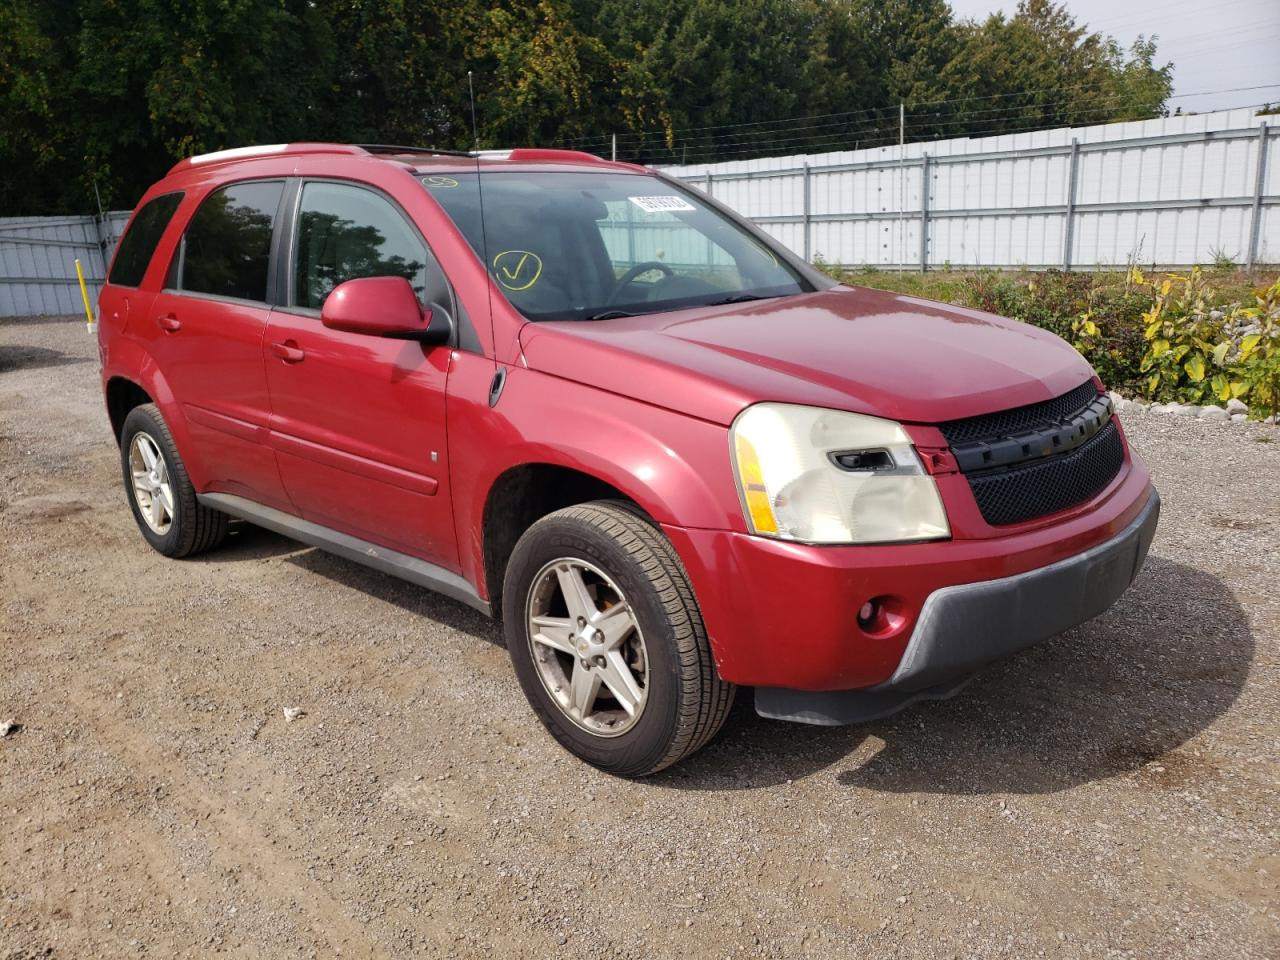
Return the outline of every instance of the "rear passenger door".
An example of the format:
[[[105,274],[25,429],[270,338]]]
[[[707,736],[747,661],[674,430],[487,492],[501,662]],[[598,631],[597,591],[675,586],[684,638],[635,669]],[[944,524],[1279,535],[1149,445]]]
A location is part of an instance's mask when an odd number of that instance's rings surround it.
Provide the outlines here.
[[[349,182],[306,180],[298,184],[281,288],[282,304],[272,313],[265,343],[265,362],[272,409],[271,433],[286,491],[305,519],[458,570],[446,457],[445,387],[453,349],[328,329],[321,324],[320,309],[332,288],[344,281],[364,276],[402,276],[409,280],[424,305],[453,314],[452,293],[418,228],[389,196],[371,187]]]
[[[268,292],[274,279],[270,254],[284,194],[284,179],[235,182],[213,191],[201,203],[186,228],[169,269],[164,288],[151,305],[149,325],[150,348],[183,411],[197,455],[207,468],[210,490],[234,494],[281,509],[289,509],[267,434],[269,404],[261,351],[269,313]]]

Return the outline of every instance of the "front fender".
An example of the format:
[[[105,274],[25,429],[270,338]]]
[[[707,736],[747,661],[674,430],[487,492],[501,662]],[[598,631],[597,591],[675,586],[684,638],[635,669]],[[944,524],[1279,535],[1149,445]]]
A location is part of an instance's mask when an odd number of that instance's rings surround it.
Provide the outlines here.
[[[463,573],[480,591],[485,591],[483,556],[484,511],[488,493],[502,473],[524,464],[547,464],[573,469],[606,482],[637,503],[656,521],[665,525],[743,530],[744,525],[732,473],[725,427],[516,366],[507,368],[506,382],[496,407],[487,406],[487,385],[493,366],[482,372],[480,365],[461,364],[451,372],[449,416],[450,444],[455,479],[453,486]],[[485,397],[479,404],[463,398]]]

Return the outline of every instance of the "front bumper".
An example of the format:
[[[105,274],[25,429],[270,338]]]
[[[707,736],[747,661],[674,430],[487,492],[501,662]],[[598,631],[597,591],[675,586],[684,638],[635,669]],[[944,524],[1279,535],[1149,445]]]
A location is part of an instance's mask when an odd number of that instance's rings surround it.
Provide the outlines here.
[[[919,699],[950,697],[982,666],[1057,635],[1106,611],[1126,590],[1140,571],[1157,527],[1160,500],[1154,489],[1139,515],[1120,533],[1092,549],[1047,566],[1000,579],[941,588],[929,594],[897,668],[888,681],[868,689],[849,691],[807,691],[762,687],[756,689],[756,708],[763,716],[824,725],[835,725],[862,721],[889,714]]]

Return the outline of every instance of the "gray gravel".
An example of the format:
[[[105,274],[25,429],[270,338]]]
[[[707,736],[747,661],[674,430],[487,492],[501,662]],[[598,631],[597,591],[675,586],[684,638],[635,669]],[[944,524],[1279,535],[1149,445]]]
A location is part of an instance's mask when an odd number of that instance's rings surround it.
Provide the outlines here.
[[[983,674],[958,697],[860,727],[824,731],[757,719],[744,696],[721,737],[689,762],[642,783],[615,780],[577,763],[539,729],[522,699],[494,625],[460,605],[253,528],[240,528],[225,549],[194,561],[170,562],[147,550],[128,513],[99,395],[94,346],[74,317],[0,323],[0,717],[21,726],[0,741],[0,958],[141,956],[572,957],[1275,957],[1280,954],[1280,846],[1278,842],[1280,571],[1280,431],[1259,425],[1129,413],[1124,421],[1164,494],[1163,522],[1144,575],[1118,606],[1094,622]]]

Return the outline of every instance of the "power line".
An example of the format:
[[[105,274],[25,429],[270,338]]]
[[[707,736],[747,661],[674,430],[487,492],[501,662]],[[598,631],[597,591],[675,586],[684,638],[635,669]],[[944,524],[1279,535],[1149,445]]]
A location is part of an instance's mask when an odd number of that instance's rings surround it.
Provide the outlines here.
[[[816,130],[847,126],[873,114],[887,115],[894,109],[890,106],[780,119],[684,128],[672,131],[672,141],[688,148],[701,141],[738,144],[745,142],[750,134],[736,135],[740,132],[750,130],[759,135],[786,134],[801,130]],[[1098,86],[1096,81],[1059,87],[1017,91],[988,95],[913,102],[908,105],[908,116],[919,117],[921,108],[1050,95],[1059,96],[1069,91]],[[625,154],[671,155],[679,151],[676,147],[659,146],[667,141],[667,130],[659,129],[618,134],[619,149]],[[1026,110],[1043,110],[1055,105],[1091,103],[1102,99],[1119,100],[1120,94],[1110,94],[1092,98],[1072,98],[1023,105],[1007,104],[961,115],[971,118],[992,114],[1016,115],[1020,119]],[[1174,94],[1165,99],[1176,100],[1200,96],[1274,89],[1280,89],[1280,82]],[[610,134],[567,139],[561,143],[578,148],[610,144]],[[764,144],[801,141],[804,136],[764,139]],[[947,119],[926,126],[986,122],[960,119]],[[910,125],[918,129],[923,125],[914,120]],[[805,124],[801,121],[829,121]]]
[[[876,128],[836,132],[835,128],[846,127],[842,123],[816,124],[784,131],[790,133],[807,129],[815,131],[787,137],[742,135],[720,137],[712,140],[705,136],[678,141],[672,146],[641,147],[630,151],[631,155],[669,155],[693,150],[700,153],[709,150],[726,153],[728,149],[745,146],[750,150],[765,150],[787,144],[855,137],[860,141],[876,139],[896,139],[885,133],[892,118],[888,118]],[[1074,111],[1099,112],[1124,101],[1119,94],[1106,94],[1095,97],[1064,99],[1016,107],[1005,106],[976,111],[961,117],[944,117],[940,113],[910,115],[909,129],[931,129],[961,126],[975,127],[1014,121],[1047,122],[1044,112],[1069,105]],[[1072,122],[1072,118],[1063,118],[1054,125]]]
[[[837,137],[832,135],[776,140],[764,144],[725,149],[709,146],[685,147],[677,144],[676,148],[647,151],[647,157],[634,155],[628,158],[640,162],[663,162],[674,165],[711,162],[730,161],[750,155],[763,155],[775,148],[774,156],[787,156],[825,152],[848,152],[897,145],[897,134],[889,134],[877,139],[841,144],[834,149],[820,150],[815,148],[825,142],[829,143]],[[1046,129],[1060,129],[1064,124],[1042,118],[1013,118],[1013,126],[987,132],[970,128],[975,137],[986,137],[1033,132]],[[1093,122],[1077,120],[1072,125],[1094,125],[1107,122],[1104,116]],[[792,141],[801,142],[809,140],[812,146],[782,146]],[[1252,108],[1259,104],[1241,104],[1227,109]],[[944,139],[961,139],[963,134],[949,135]],[[987,124],[999,122],[1001,118],[994,118],[980,123]],[[909,142],[920,143],[928,141],[919,138]],[[1099,106],[1092,109],[1101,112],[1104,108]]]

